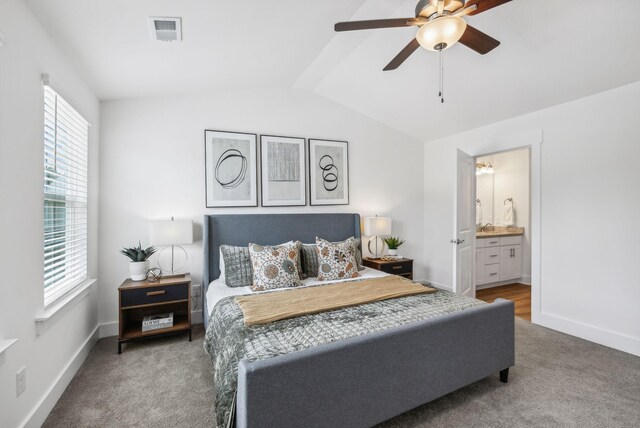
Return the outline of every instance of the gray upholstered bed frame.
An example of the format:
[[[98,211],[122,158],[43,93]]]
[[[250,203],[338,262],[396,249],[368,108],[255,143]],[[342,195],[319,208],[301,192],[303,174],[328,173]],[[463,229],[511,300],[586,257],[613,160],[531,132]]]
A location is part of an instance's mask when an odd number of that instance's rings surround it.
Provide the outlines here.
[[[499,299],[493,303],[364,336],[339,341],[260,361],[240,361],[238,369],[238,385],[236,405],[236,427],[332,426],[366,427],[388,419],[500,371],[500,379],[506,383],[509,369],[514,363],[514,308],[512,302]],[[346,239],[351,236],[360,237],[360,218],[358,214],[259,214],[255,215],[209,215],[204,218],[204,261],[203,284],[206,289],[211,281],[219,276],[218,260],[220,244],[247,245],[250,241],[268,245],[281,243],[294,239],[314,243],[316,235],[333,241]],[[204,298],[204,321],[208,324],[208,309]]]

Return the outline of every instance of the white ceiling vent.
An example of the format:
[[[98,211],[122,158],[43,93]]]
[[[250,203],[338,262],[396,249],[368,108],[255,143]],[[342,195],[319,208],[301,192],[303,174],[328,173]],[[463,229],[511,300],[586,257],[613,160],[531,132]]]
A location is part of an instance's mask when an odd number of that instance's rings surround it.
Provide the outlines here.
[[[181,18],[173,17],[149,17],[149,25],[152,39],[160,41],[181,41],[182,39]]]

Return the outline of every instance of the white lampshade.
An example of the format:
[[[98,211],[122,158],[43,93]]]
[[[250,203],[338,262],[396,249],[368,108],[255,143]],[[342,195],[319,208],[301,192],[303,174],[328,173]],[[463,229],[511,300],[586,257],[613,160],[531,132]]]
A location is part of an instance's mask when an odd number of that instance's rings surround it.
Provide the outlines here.
[[[441,16],[423,25],[417,32],[416,38],[421,46],[426,49],[432,51],[444,50],[452,46],[461,38],[465,31],[467,25],[465,20],[456,16]]]
[[[159,246],[189,244],[193,243],[193,224],[192,220],[166,220],[164,221],[157,221],[151,222],[149,230],[150,234],[150,244]]]
[[[391,230],[392,222],[389,217],[366,217],[364,220],[364,236],[385,236],[391,234]]]

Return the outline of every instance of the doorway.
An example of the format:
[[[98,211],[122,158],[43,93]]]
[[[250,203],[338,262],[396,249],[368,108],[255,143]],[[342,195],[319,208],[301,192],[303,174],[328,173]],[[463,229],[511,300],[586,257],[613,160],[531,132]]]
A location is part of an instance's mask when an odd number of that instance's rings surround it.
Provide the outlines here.
[[[475,286],[477,298],[489,302],[499,297],[515,302],[515,315],[531,321],[531,153],[529,148],[519,149],[479,156],[475,160],[476,182],[475,217],[476,230],[475,251]]]

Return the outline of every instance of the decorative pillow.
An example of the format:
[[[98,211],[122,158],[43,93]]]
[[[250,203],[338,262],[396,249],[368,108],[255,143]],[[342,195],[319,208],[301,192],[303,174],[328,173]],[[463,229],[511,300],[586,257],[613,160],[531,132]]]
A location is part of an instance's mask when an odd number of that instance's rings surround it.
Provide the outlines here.
[[[249,244],[249,250],[253,271],[253,283],[250,288],[254,291],[268,290],[286,287],[295,287],[301,285],[298,270],[299,250],[300,242],[296,241],[274,246],[263,246],[252,243]]]
[[[318,263],[317,246],[314,244],[301,244],[300,255],[303,273],[308,277],[318,277]]]
[[[224,280],[225,275],[224,262],[224,258],[222,252],[222,251],[219,247],[219,266],[220,274],[219,279]]]
[[[356,238],[358,239],[354,239],[354,249],[356,257],[356,262],[358,270],[359,271],[361,271],[365,269],[365,268],[362,263],[362,253],[359,247],[360,247],[360,238]]]
[[[359,276],[355,255],[355,239],[352,237],[343,242],[333,243],[316,237],[316,242],[319,268],[317,279],[321,281],[326,280],[337,280],[347,278],[354,278]]]
[[[317,248],[315,244],[301,244],[300,253],[300,258],[302,269],[302,271],[306,277],[318,277],[318,261]],[[353,241],[356,263],[359,271],[364,270],[362,263],[362,254],[359,248],[360,243],[360,239],[349,238],[354,240]],[[301,280],[306,278],[301,276]]]
[[[221,270],[221,277],[224,273],[224,279],[227,286],[232,287],[238,287],[251,286],[253,283],[253,273],[252,264],[248,247],[244,247],[225,245],[220,245],[220,251],[222,255],[220,266],[224,266],[224,271]]]

